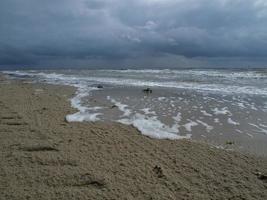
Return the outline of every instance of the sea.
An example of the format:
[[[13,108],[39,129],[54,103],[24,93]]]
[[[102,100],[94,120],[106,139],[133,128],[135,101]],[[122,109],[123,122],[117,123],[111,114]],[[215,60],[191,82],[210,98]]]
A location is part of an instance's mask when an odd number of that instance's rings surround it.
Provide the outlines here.
[[[72,86],[76,88],[76,94],[70,100],[72,107],[76,108],[77,112],[66,116],[66,120],[70,122],[94,122],[99,121],[120,123],[134,126],[142,134],[152,138],[173,140],[182,139],[187,139],[207,142],[215,147],[230,150],[238,150],[260,155],[267,156],[267,69],[163,69],[159,70],[151,69],[135,70],[131,69],[115,70],[101,70],[66,69],[62,70],[37,70],[3,71],[9,78],[23,80],[34,83],[43,83]]]

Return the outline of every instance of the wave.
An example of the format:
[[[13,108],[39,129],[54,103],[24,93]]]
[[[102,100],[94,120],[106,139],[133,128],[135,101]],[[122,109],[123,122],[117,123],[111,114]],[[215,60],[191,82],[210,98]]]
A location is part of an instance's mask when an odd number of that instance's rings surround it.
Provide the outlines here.
[[[194,90],[198,91],[219,93],[232,94],[238,94],[261,95],[267,95],[267,87],[260,87],[257,85],[237,85],[222,83],[214,83],[214,81],[211,83],[203,83],[195,81],[194,80],[190,82],[177,80],[175,81],[157,80],[150,80],[139,78],[140,79],[133,78],[129,78],[126,76],[116,77],[112,77],[113,74],[110,72],[119,71],[115,70],[97,70],[102,71],[109,72],[109,73],[105,73],[105,76],[95,76],[95,74],[75,75],[70,75],[55,73],[49,73],[39,72],[39,73],[15,71],[4,71],[4,73],[11,75],[36,77],[44,80],[51,83],[58,83],[70,85],[75,85],[79,84],[88,85],[99,84],[97,83],[121,86],[151,87],[155,87],[174,88],[179,89]],[[243,77],[265,77],[262,75],[256,75],[255,72],[240,73],[234,72],[236,73],[228,73],[228,76]],[[149,72],[158,73],[162,70],[120,70],[119,73],[126,73],[123,71],[131,72],[135,72],[142,73]],[[191,74],[195,71],[190,70],[188,71],[182,70],[178,73],[186,73]],[[219,76],[218,72],[209,72],[209,76]],[[196,73],[200,75],[208,73],[205,71],[198,71],[194,73]],[[227,75],[220,74],[220,76],[225,76]],[[163,70],[166,71],[174,71],[172,70]],[[110,77],[106,77],[109,75]],[[265,83],[261,84],[264,85]],[[267,81],[267,75],[266,78]]]
[[[110,72],[126,74],[128,73],[131,74],[131,73],[136,74],[154,74],[152,75],[159,74],[163,75],[165,74],[167,75],[178,76],[186,75],[197,76],[220,77],[222,78],[224,77],[229,79],[230,77],[233,78],[243,78],[256,79],[267,78],[267,71],[265,70],[261,70],[255,71],[257,70],[251,71],[240,71],[220,70],[192,70],[194,69],[186,70],[182,70],[162,69],[158,70],[152,69],[146,69],[138,70],[128,69],[126,70],[97,70],[99,71],[106,72]]]

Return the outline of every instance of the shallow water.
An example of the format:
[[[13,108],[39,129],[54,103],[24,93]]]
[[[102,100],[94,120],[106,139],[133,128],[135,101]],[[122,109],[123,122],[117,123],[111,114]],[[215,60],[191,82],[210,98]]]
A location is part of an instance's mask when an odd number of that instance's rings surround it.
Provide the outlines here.
[[[231,70],[75,70],[62,70],[58,71],[20,71],[4,72],[12,77],[56,84],[71,85],[77,87],[77,94],[71,101],[73,106],[80,111],[66,117],[68,121],[115,121],[126,124],[130,124],[134,126],[147,136],[160,139],[174,139],[189,138],[206,141],[223,148],[234,149],[244,149],[263,155],[267,154],[267,103],[267,75],[266,70],[251,71]],[[148,87],[152,88],[152,93],[144,93],[143,89]],[[96,88],[100,83],[104,87],[100,89]]]

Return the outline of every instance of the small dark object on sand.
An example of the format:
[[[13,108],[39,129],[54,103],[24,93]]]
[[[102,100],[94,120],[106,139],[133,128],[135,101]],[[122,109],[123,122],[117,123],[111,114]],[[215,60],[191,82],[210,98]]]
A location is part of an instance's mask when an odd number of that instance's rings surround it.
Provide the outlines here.
[[[164,176],[162,168],[157,165],[153,168],[153,170],[156,174],[158,177],[159,178],[163,178]]]
[[[255,174],[258,178],[260,180],[267,182],[267,175],[263,174],[260,172],[256,172]]]
[[[258,179],[262,180],[267,181],[267,175],[261,174],[263,175],[258,176]]]
[[[113,105],[112,104],[111,109],[119,107],[117,105]]]
[[[101,85],[97,85],[98,90],[99,89],[102,89],[104,87]]]
[[[152,93],[152,89],[148,88],[144,89],[143,88],[143,92],[148,93]]]
[[[226,145],[234,145],[236,143],[233,141],[226,141]]]

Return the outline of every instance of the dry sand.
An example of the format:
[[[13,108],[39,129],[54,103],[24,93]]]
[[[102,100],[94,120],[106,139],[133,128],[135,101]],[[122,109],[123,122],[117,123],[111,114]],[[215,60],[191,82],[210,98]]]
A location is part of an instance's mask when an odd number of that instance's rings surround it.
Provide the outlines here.
[[[64,200],[79,199],[179,199],[267,199],[267,158],[254,157],[238,153],[213,148],[205,144],[184,140],[173,141],[151,139],[142,135],[134,127],[113,123],[67,123],[64,118],[68,114],[76,111],[70,107],[69,99],[74,93],[74,89],[69,87],[34,84],[28,84],[16,81],[9,81],[0,77],[0,200],[16,199],[20,200],[27,199],[37,200],[42,199],[60,199]]]

